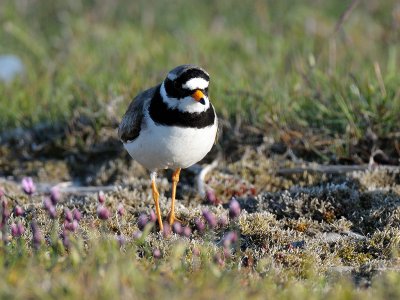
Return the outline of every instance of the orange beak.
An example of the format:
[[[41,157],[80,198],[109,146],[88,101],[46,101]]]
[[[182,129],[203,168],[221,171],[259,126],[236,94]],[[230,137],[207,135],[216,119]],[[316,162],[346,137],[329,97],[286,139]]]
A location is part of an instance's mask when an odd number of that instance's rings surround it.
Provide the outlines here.
[[[205,96],[202,91],[198,90],[197,90],[191,95],[194,100],[199,101],[205,97]]]

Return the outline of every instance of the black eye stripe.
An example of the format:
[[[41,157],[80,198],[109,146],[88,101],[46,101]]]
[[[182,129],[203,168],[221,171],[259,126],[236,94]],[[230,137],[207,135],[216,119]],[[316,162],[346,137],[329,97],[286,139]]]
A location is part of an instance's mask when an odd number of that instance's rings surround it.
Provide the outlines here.
[[[164,82],[165,89],[168,96],[170,97],[179,99],[184,98],[191,95],[192,93],[193,92],[188,89],[185,89],[180,86],[175,82],[177,81],[171,81],[171,80],[167,78]]]

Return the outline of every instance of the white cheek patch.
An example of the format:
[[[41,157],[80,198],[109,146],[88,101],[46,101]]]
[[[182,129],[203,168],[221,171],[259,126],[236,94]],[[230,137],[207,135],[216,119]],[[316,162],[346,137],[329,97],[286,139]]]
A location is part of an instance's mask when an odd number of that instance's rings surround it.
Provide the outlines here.
[[[183,88],[191,90],[202,89],[204,89],[208,87],[209,83],[208,81],[202,78],[193,78],[189,80],[184,84],[182,86]]]

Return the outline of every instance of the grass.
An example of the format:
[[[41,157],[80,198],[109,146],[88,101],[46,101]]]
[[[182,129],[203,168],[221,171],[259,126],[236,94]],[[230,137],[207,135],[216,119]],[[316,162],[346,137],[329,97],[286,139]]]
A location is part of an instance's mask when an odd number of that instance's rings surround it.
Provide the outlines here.
[[[38,253],[24,261],[14,263],[9,269],[7,273],[2,273],[1,293],[2,298],[51,298],[114,299],[142,299],[161,297],[179,299],[190,297],[194,299],[207,299],[211,297],[219,297],[223,299],[241,299],[245,298],[260,299],[270,298],[283,299],[344,299],[383,299],[400,297],[398,286],[400,278],[398,274],[390,272],[378,279],[372,290],[356,289],[345,278],[337,279],[327,282],[311,274],[307,278],[297,279],[290,275],[285,279],[271,271],[271,267],[267,261],[257,271],[251,272],[246,268],[238,270],[238,264],[230,263],[226,266],[222,267],[213,263],[209,263],[207,259],[186,258],[183,263],[180,257],[167,259],[144,261],[132,260],[132,256],[135,252],[130,248],[120,251],[116,244],[95,244],[91,250],[92,255],[81,258],[77,263],[71,256],[51,264],[43,253]],[[28,267],[34,269],[36,277],[30,276],[28,272],[23,272]],[[58,280],[59,272],[63,272],[63,280]],[[196,263],[201,264],[201,268],[196,268]]]
[[[220,115],[228,118],[238,115],[249,122],[262,126],[266,119],[272,119],[281,126],[322,128],[333,134],[343,134],[349,131],[359,139],[369,126],[381,136],[398,130],[397,117],[400,111],[399,69],[399,19],[395,1],[388,1],[383,5],[376,5],[374,1],[364,1],[358,5],[336,33],[334,29],[341,15],[349,5],[351,1],[334,1],[328,4],[321,1],[298,2],[286,1],[256,1],[250,5],[239,1],[198,2],[178,1],[171,3],[160,1],[119,2],[117,6],[111,1],[96,1],[91,4],[75,1],[67,3],[56,1],[33,1],[28,4],[5,0],[1,5],[1,53],[12,53],[21,57],[26,67],[26,75],[9,85],[0,85],[0,128],[31,125],[38,122],[67,120],[78,111],[94,111],[104,115],[103,105],[121,95],[125,104],[138,92],[161,81],[168,70],[177,65],[189,62],[203,65],[212,75],[211,94]],[[119,104],[116,110],[122,115],[124,105]]]

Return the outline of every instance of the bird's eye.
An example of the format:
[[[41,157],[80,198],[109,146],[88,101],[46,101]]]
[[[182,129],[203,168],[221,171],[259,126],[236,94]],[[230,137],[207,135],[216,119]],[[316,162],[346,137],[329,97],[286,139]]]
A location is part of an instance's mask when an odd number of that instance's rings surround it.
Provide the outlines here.
[[[204,89],[205,94],[208,95],[208,87]]]

